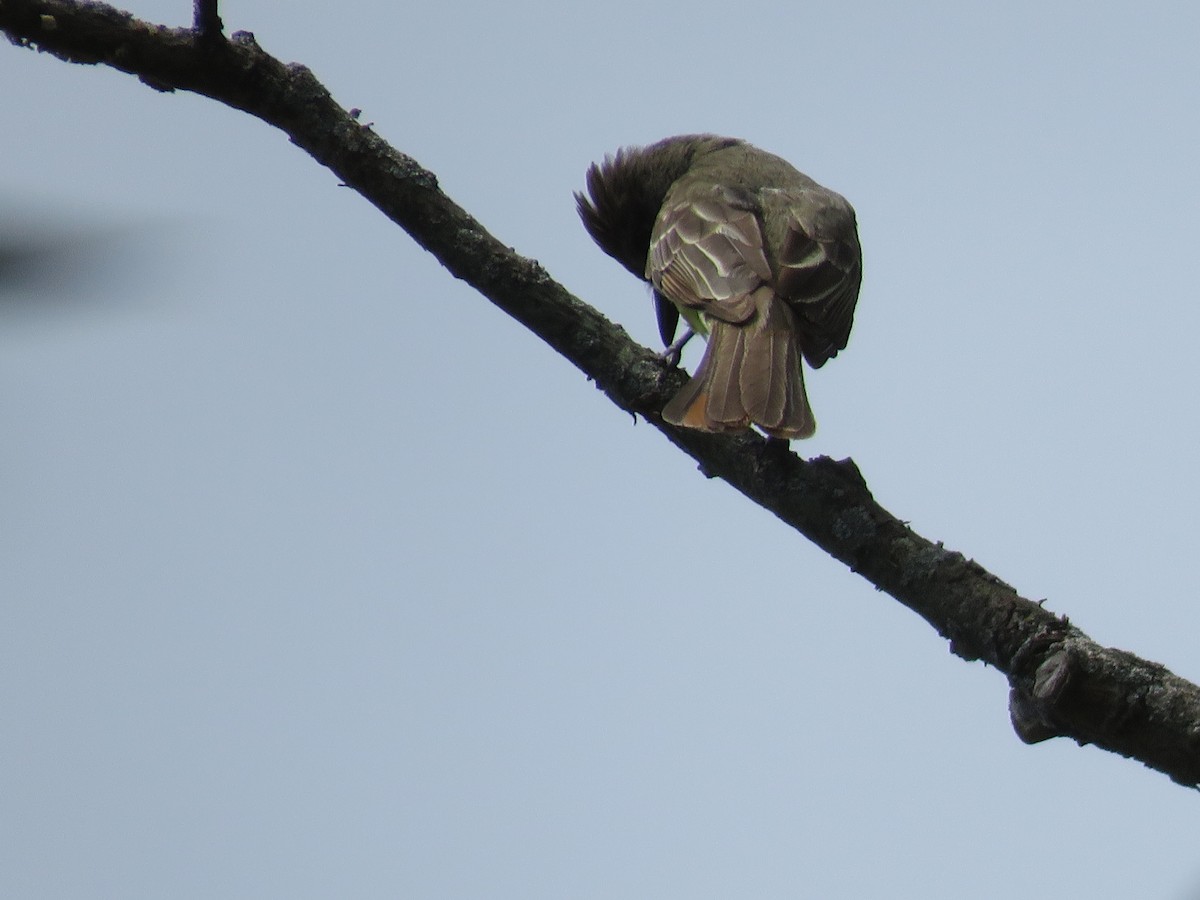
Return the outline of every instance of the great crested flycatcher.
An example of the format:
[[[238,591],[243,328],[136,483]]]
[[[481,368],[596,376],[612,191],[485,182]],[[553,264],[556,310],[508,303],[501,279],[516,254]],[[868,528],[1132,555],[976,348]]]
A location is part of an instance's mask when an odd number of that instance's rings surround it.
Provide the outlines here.
[[[588,169],[585,194],[575,194],[579,215],[592,238],[609,255],[653,286],[660,333],[666,345],[672,342],[680,313],[695,332],[708,335],[706,351],[690,382],[663,408],[662,418],[672,424],[709,431],[729,431],[756,425],[769,435],[787,439],[811,437],[816,427],[805,391],[800,355],[817,369],[847,345],[861,280],[862,264],[854,210],[842,196],[817,184],[784,160],[737,139],[706,135],[675,136],[645,147],[625,148]]]

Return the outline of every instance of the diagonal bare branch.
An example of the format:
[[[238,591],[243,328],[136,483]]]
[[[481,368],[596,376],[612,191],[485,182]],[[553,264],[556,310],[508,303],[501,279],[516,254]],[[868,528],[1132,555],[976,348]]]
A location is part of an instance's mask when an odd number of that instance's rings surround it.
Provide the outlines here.
[[[135,75],[156,90],[190,90],[247,112],[275,126],[404,229],[445,266],[571,361],[620,408],[643,417],[698,463],[705,476],[721,478],[929,622],[960,657],[993,665],[1009,678],[1011,719],[1019,737],[1030,743],[1061,735],[1139,760],[1186,786],[1200,785],[1200,689],[1156,664],[1119,650],[1098,646],[1076,627],[1025,598],[976,563],[920,536],[876,502],[852,460],[800,459],[781,444],[752,434],[714,435],[670,427],[660,419],[659,410],[685,380],[607,319],[560,286],[535,262],[513,252],[439,190],[436,176],[393,148],[336,102],[305,66],[283,63],[263,51],[246,31],[221,40],[215,3],[197,3],[198,29],[172,29],[141,21],[108,5],[61,0],[0,0],[0,26],[14,42],[77,63],[102,63]]]

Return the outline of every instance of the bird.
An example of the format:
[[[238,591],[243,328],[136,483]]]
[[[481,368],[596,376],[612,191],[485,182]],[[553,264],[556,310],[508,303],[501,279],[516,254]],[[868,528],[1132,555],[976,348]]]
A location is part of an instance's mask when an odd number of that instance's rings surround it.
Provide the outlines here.
[[[707,336],[706,350],[690,381],[662,408],[662,419],[670,424],[710,432],[736,431],[756,426],[771,437],[790,440],[810,437],[817,427],[805,389],[801,358],[817,369],[847,346],[862,278],[862,255],[854,209],[844,197],[809,178],[785,160],[739,139],[708,134],[673,136],[646,146],[625,147],[588,167],[584,190],[573,195],[583,226],[602,250],[652,287],[660,335],[667,348],[663,357],[677,364],[682,346],[693,332]],[[691,330],[679,341],[673,341],[681,315]]]

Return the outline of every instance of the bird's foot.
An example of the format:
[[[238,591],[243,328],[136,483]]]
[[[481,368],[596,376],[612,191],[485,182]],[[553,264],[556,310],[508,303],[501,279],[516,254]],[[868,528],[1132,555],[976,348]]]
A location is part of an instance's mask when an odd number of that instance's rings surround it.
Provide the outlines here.
[[[689,327],[681,337],[676,340],[658,354],[659,358],[672,367],[676,367],[680,364],[682,351],[685,346],[695,334]]]

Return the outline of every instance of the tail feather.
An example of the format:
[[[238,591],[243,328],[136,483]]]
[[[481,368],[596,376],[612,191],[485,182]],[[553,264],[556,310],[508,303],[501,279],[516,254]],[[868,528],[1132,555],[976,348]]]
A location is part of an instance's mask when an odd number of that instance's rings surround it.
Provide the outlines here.
[[[792,311],[765,286],[755,292],[756,315],[743,325],[713,320],[705,354],[692,379],[663,409],[663,419],[673,424],[710,431],[737,430],[753,424],[772,436],[789,439],[810,437],[815,431],[815,421],[805,392],[798,336]]]
[[[749,423],[750,417],[744,403],[741,385],[741,374],[746,361],[745,328],[721,327],[712,329],[705,355],[711,362],[711,376],[707,379],[708,395],[705,416],[707,421],[731,428],[742,427]]]

